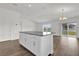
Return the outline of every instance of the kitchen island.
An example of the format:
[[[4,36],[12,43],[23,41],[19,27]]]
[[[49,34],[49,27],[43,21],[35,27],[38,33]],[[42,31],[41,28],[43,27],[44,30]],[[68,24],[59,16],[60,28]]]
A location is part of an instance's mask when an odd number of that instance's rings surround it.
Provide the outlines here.
[[[19,43],[26,48],[35,55],[38,56],[48,56],[49,54],[53,54],[53,34],[52,33],[46,34],[43,33],[45,32],[33,31],[29,31],[25,32],[20,32],[20,36]]]

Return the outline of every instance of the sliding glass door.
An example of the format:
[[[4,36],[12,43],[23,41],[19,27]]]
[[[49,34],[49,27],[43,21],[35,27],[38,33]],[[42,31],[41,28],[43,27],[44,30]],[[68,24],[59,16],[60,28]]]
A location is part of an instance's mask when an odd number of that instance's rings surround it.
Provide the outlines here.
[[[62,23],[62,35],[67,36],[76,36],[76,25],[78,24],[74,23]]]

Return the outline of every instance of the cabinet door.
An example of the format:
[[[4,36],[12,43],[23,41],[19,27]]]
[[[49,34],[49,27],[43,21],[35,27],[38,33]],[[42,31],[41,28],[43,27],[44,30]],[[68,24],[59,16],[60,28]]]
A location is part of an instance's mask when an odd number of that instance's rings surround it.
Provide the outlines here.
[[[26,34],[25,43],[25,47],[30,50],[30,35]]]
[[[22,42],[23,44],[23,39],[22,41],[23,37],[22,39],[22,33],[20,33],[19,38],[20,45]]]
[[[48,55],[51,53],[51,47],[52,49],[51,44],[51,35],[47,35],[49,36],[44,36],[40,39],[42,40],[41,43],[41,55],[47,56]]]
[[[31,48],[33,52],[35,55],[39,55],[40,53],[40,37],[38,36],[33,36],[32,43],[31,44]]]
[[[29,40],[30,38],[28,34],[21,33],[20,36],[20,44],[22,44],[25,48],[30,49],[29,46],[30,48],[29,44],[30,45],[29,41],[30,42]]]
[[[24,45],[25,43],[25,39],[26,37],[24,33],[20,33],[20,43]]]

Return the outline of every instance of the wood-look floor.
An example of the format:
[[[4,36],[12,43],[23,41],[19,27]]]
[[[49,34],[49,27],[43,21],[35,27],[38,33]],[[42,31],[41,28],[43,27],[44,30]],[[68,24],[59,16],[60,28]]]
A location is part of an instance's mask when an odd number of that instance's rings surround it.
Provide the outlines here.
[[[54,37],[54,42],[53,40],[54,44],[54,55],[57,56],[79,56],[79,40],[78,39],[66,38]],[[0,42],[0,56],[35,56],[33,54],[23,47],[21,46],[20,45],[18,41],[19,40],[12,40],[14,41],[10,41]]]
[[[10,41],[0,42],[0,56],[33,56],[33,54],[31,53],[26,49],[19,44],[18,40],[12,40],[14,41]]]
[[[74,38],[70,37],[60,37],[62,38],[58,37],[54,37],[54,55],[57,56],[79,56],[79,39]]]

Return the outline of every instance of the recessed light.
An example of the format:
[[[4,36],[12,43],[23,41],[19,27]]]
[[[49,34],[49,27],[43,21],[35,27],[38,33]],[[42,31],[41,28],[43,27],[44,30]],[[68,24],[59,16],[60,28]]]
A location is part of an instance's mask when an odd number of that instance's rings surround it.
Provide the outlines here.
[[[28,4],[28,7],[32,7],[32,5],[30,4]]]

